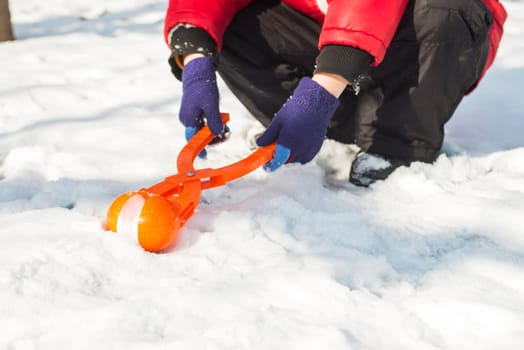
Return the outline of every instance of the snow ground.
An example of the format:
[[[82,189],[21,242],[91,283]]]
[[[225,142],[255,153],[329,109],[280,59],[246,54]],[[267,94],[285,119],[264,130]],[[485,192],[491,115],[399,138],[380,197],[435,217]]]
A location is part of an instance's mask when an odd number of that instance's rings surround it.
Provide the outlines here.
[[[175,247],[163,254],[145,253],[130,237],[104,232],[99,224],[112,200],[121,193],[150,185],[175,172],[175,159],[185,140],[176,115],[180,98],[180,85],[169,73],[166,48],[161,33],[166,2],[157,0],[119,1],[12,0],[10,4],[18,42],[0,44],[0,168],[0,349],[393,349],[522,349],[524,342],[524,150],[521,88],[524,75],[524,2],[504,1],[510,15],[498,60],[476,92],[467,97],[449,124],[444,153],[434,165],[416,164],[365,190],[345,183],[355,148],[327,141],[318,157],[306,166],[289,166],[271,175],[258,170],[221,188],[206,191],[196,214],[185,226]],[[224,165],[249,154],[248,136],[258,125],[222,85],[222,109],[232,113],[230,142],[209,149],[208,160],[196,162],[201,167]]]

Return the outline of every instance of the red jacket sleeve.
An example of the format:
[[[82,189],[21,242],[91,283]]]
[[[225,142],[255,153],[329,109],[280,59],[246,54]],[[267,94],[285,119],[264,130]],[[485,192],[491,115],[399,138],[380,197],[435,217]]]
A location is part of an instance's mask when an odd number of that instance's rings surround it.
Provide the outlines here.
[[[484,2],[487,7],[491,12],[493,16],[494,22],[491,28],[489,33],[490,43],[490,47],[486,64],[481,74],[481,78],[479,80],[484,76],[487,70],[492,64],[495,58],[503,33],[503,26],[505,22],[507,17],[507,13],[505,9],[502,5],[498,0],[484,0]]]
[[[319,48],[329,44],[340,45],[345,45],[355,47],[367,52],[374,58],[372,65],[377,66],[383,59],[386,51],[395,33],[409,0],[330,0],[329,7],[324,22],[319,41]]]
[[[219,51],[222,44],[222,37],[226,29],[236,12],[250,3],[253,0],[170,0],[164,24],[164,38],[169,45],[169,40],[168,36],[171,29],[180,23],[190,24],[206,30],[211,37],[216,41]]]

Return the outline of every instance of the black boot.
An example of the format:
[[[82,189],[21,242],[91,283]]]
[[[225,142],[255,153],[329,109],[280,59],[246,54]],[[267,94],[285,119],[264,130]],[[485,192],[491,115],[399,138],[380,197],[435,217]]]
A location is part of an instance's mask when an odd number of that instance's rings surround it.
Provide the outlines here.
[[[401,166],[409,166],[410,161],[386,157],[376,154],[364,152],[357,153],[357,155],[351,167],[349,181],[354,185],[366,187],[378,180],[384,180],[396,169]]]

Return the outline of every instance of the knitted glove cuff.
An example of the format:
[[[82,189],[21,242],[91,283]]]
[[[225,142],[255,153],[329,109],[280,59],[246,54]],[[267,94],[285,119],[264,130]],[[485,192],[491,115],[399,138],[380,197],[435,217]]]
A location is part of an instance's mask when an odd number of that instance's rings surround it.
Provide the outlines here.
[[[185,66],[182,72],[182,81],[184,86],[191,84],[198,81],[204,81],[207,83],[211,83],[216,84],[216,68],[213,62],[213,58],[209,57],[200,57],[192,60]]]
[[[292,99],[296,100],[295,102],[301,105],[304,111],[312,112],[316,115],[324,117],[326,123],[329,123],[335,111],[340,104],[338,99],[315,81],[308,77],[303,77],[294,91]]]

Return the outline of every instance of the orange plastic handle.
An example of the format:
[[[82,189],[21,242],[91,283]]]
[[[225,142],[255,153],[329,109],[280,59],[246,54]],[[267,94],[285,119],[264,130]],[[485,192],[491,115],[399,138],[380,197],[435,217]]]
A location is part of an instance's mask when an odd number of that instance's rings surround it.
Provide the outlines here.
[[[173,202],[177,203],[181,207],[180,218],[181,224],[185,223],[193,213],[200,199],[201,191],[207,189],[224,185],[228,182],[243,176],[251,172],[271,160],[275,150],[276,144],[271,145],[259,148],[249,156],[235,163],[220,168],[214,169],[209,168],[196,170],[194,168],[193,163],[198,154],[213,140],[214,136],[208,127],[204,126],[195,134],[181,151],[178,156],[177,163],[178,174],[168,177],[163,181],[145,190],[148,193],[162,196]],[[225,124],[229,119],[229,114],[222,112],[222,119]]]

